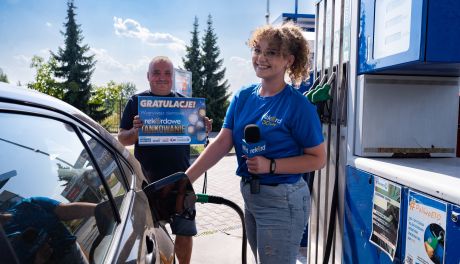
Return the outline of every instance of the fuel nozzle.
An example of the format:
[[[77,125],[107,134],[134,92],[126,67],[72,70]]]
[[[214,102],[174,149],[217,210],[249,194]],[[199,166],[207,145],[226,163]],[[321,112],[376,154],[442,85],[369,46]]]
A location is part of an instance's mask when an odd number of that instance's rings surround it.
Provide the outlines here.
[[[335,80],[336,74],[337,73],[333,72],[332,73],[328,80],[323,86],[316,89],[313,93],[310,100],[312,103],[316,103],[332,99],[332,96],[330,95],[331,85],[334,80]]]
[[[306,93],[306,97],[307,97],[309,101],[313,103],[312,98],[312,97],[314,93],[315,92],[323,86],[327,79],[327,75],[324,75],[319,83],[318,84],[316,79],[314,83],[313,82],[312,88]],[[316,84],[317,82],[317,86]]]

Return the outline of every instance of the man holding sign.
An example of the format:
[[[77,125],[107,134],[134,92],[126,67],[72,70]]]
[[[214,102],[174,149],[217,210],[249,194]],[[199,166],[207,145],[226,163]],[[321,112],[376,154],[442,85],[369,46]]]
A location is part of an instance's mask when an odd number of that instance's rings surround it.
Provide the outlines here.
[[[149,98],[158,97],[170,97],[171,99],[184,98],[184,96],[173,91],[172,90],[174,70],[172,62],[167,57],[161,56],[155,58],[150,62],[147,77],[151,89],[131,97],[124,110],[117,139],[125,146],[135,144],[134,154],[140,163],[146,177],[152,182],[156,181],[178,171],[185,171],[190,165],[190,145],[179,144],[139,145],[139,131],[142,132],[143,122],[139,117],[139,97],[149,96]],[[174,222],[171,227],[176,235],[175,246],[175,250],[180,264],[186,263],[190,263],[193,242],[192,238],[196,233],[196,226],[194,221],[182,221],[188,226],[175,226]],[[211,131],[212,120],[204,117],[206,131]]]

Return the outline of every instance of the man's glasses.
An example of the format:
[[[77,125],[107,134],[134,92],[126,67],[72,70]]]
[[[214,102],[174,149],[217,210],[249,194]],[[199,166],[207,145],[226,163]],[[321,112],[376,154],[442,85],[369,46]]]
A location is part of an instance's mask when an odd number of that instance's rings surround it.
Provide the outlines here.
[[[259,48],[253,48],[252,51],[252,55],[255,56],[259,56],[263,54],[265,58],[270,59],[272,59],[280,56],[281,54],[279,50],[271,49],[265,50],[263,51]]]

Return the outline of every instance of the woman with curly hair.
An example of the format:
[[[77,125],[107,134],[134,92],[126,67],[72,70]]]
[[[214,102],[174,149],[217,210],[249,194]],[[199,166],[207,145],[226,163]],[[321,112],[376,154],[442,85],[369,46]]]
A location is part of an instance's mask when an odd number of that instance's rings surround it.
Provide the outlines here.
[[[288,24],[281,26],[263,26],[254,31],[248,43],[252,51],[252,62],[256,75],[261,79],[261,83],[246,86],[235,94],[228,108],[222,129],[214,140],[186,172],[192,182],[220,160],[234,146],[238,163],[236,174],[241,177],[240,189],[245,203],[245,222],[249,244],[258,263],[295,263],[303,230],[308,219],[310,208],[310,195],[307,185],[301,176],[304,173],[320,169],[325,165],[325,151],[320,123],[315,107],[299,92],[291,85],[285,82],[286,77],[296,84],[308,77],[309,48],[300,28],[292,24]],[[251,158],[243,154],[242,145],[245,128],[249,124],[258,125],[261,140],[265,141],[265,153]],[[251,185],[258,184],[259,191],[251,190]]]

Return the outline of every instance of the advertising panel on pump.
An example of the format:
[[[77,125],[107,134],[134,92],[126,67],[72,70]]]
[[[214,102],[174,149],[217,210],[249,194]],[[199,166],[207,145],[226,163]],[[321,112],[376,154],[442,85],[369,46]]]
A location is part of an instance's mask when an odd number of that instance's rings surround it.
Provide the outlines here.
[[[394,260],[398,240],[398,236],[400,224],[401,192],[401,186],[385,179],[376,176],[375,181],[373,201],[372,220],[372,232],[370,238],[370,242],[377,246],[389,256],[392,261]]]
[[[440,200],[428,196],[421,193],[410,190],[408,197],[407,219],[406,242],[406,263],[430,263],[441,264],[445,263],[445,246],[446,236],[447,204]]]

